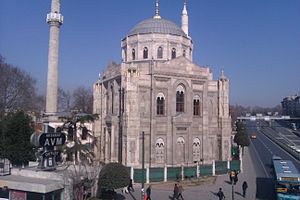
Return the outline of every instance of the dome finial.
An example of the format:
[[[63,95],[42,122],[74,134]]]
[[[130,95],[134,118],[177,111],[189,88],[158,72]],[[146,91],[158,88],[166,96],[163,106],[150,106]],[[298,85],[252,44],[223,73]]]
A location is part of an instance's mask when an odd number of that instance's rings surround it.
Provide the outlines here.
[[[155,15],[153,18],[156,19],[161,19],[161,17],[159,15],[159,9],[158,0],[156,0],[156,4],[155,8],[156,6]]]

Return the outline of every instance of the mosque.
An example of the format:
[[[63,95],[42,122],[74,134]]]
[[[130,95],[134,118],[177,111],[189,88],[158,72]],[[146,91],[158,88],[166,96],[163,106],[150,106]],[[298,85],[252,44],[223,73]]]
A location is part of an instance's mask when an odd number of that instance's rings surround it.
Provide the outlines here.
[[[137,23],[125,36],[121,42],[121,52],[122,62],[118,64],[113,62],[108,65],[106,70],[99,77],[93,86],[94,101],[93,106],[93,113],[99,115],[99,119],[95,121],[94,128],[95,134],[98,138],[97,159],[105,163],[114,162],[122,162],[125,166],[142,167],[142,147],[144,142],[144,156],[146,166],[156,167],[169,166],[190,166],[196,163],[210,163],[214,160],[230,160],[231,137],[231,119],[229,115],[229,81],[222,71],[218,80],[213,80],[213,75],[209,68],[196,65],[193,61],[193,41],[189,34],[187,5],[185,0],[181,16],[181,27],[166,19],[161,18],[159,14],[158,0],[156,0],[155,16]]]

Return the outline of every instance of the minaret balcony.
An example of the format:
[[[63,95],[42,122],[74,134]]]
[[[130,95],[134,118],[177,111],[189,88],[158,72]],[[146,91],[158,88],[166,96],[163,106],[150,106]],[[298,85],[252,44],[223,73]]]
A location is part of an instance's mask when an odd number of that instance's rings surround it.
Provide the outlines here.
[[[48,14],[47,15],[46,22],[49,23],[57,22],[61,24],[63,23],[63,16],[59,13],[52,12]]]

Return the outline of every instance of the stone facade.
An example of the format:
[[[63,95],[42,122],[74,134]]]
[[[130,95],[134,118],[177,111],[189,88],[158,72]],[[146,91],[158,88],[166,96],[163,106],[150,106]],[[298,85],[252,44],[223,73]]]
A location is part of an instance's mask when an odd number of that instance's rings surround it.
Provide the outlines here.
[[[230,151],[231,119],[229,115],[229,105],[228,94],[229,82],[222,72],[219,80],[214,80],[209,68],[198,66],[192,62],[193,46],[192,39],[172,22],[156,18],[144,20],[133,28],[121,42],[122,58],[122,64],[110,63],[105,71],[93,85],[94,97],[94,113],[100,115],[94,126],[95,135],[99,137],[97,152],[97,158],[104,162],[113,162],[120,161],[127,166],[140,167],[142,162],[142,131],[145,135],[145,160],[146,166],[169,166],[192,165],[197,162],[210,163],[214,160],[230,160]]]

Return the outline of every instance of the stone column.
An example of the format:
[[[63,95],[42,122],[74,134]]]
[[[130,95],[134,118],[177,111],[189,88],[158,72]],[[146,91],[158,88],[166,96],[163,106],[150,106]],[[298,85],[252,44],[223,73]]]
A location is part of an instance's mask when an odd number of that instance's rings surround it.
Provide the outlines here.
[[[167,182],[167,165],[165,163],[164,170],[164,182]]]
[[[111,156],[110,160],[114,162],[117,161],[116,156],[115,140],[115,127],[113,124],[111,127],[111,137],[110,144],[111,142],[110,147]]]
[[[197,162],[196,171],[196,175],[198,179],[200,176],[200,169],[199,162]]]
[[[149,184],[150,180],[150,171],[149,167],[150,166],[146,167],[146,183]]]
[[[215,176],[216,175],[215,172],[215,160],[213,160],[212,165],[212,175]]]

